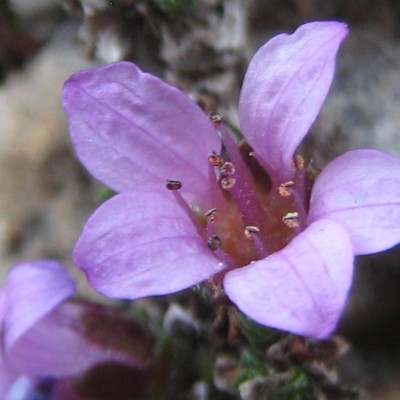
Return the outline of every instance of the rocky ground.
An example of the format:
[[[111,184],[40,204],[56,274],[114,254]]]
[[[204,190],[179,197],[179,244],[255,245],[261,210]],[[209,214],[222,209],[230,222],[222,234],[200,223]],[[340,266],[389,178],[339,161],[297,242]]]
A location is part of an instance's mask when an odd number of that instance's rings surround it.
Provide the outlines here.
[[[302,151],[321,166],[338,154],[353,148],[378,148],[400,157],[400,7],[395,0],[321,0],[194,0],[192,7],[186,7],[186,2],[159,1],[163,8],[149,1],[127,0],[106,1],[98,0],[63,0],[58,1],[2,0],[0,6],[0,253],[1,276],[16,260],[37,258],[57,258],[71,266],[70,251],[85,220],[100,198],[101,186],[90,179],[79,165],[71,149],[61,104],[61,89],[63,81],[75,71],[122,59],[129,59],[186,91],[207,110],[217,109],[233,122],[237,123],[236,102],[242,75],[249,58],[256,48],[275,33],[293,30],[303,22],[318,19],[340,19],[350,24],[350,34],[340,52],[336,77],[328,99]],[[359,259],[351,301],[339,331],[353,344],[352,351],[340,362],[343,379],[366,388],[373,399],[399,399],[400,333],[400,281],[399,248],[385,254]],[[173,8],[171,3],[182,3],[181,9]],[[82,279],[82,290],[87,290]]]

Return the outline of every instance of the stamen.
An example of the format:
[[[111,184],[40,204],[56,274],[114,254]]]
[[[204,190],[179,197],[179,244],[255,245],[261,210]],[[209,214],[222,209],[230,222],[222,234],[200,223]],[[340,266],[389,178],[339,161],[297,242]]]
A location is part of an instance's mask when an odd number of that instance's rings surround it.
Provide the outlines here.
[[[225,202],[222,191],[221,192],[220,182],[216,177],[216,170],[217,164],[216,166],[212,165],[209,161],[209,168],[208,175],[210,191],[210,200],[209,204],[212,205],[218,206],[222,204]],[[222,162],[221,162],[220,166],[222,165],[224,161],[222,157],[213,152],[213,156],[216,155],[221,158]]]
[[[306,218],[306,212],[304,204],[303,196],[298,192],[297,186],[295,190],[290,186],[294,186],[294,181],[288,181],[281,184],[278,188],[279,193],[282,197],[286,197],[293,196],[297,212],[296,211],[298,223],[296,227],[303,226],[305,222]],[[293,214],[294,213],[289,213],[286,215]],[[295,226],[289,226],[292,228]],[[287,222],[282,219],[285,223]]]
[[[260,231],[260,229],[258,227],[254,226],[245,226],[244,230],[244,234],[247,239],[252,239],[254,233],[259,233]]]
[[[294,159],[294,164],[295,162],[296,169],[301,170],[303,170],[305,165],[305,163],[304,158],[300,155],[296,155]]]
[[[210,164],[214,167],[219,167],[223,165],[224,161],[223,157],[221,155],[214,152],[213,153],[213,154],[208,157],[208,160]]]
[[[209,116],[209,118],[213,123],[215,126],[219,126],[221,123],[223,119],[221,115],[217,112],[210,112],[208,116]]]
[[[207,211],[204,215],[208,218],[206,230],[206,238],[208,236],[207,245],[210,249],[214,251],[215,255],[223,264],[228,269],[232,269],[238,267],[235,261],[221,248],[222,244],[222,240],[215,230],[216,227],[214,223],[215,219],[217,215],[217,210],[218,209],[214,208]]]
[[[225,177],[221,179],[221,186],[224,190],[228,190],[232,189],[235,185],[237,181],[236,178],[232,177]]]
[[[214,223],[215,221],[217,208],[208,211],[204,214],[207,218],[206,233],[206,237],[210,237],[217,236],[215,231],[216,227]],[[214,211],[215,209],[215,213]]]
[[[289,212],[284,216],[282,218],[282,222],[283,222],[290,228],[297,228],[300,226],[299,217],[299,213],[297,212]]]
[[[222,244],[222,242],[219,236],[214,234],[209,237],[207,241],[207,244],[210,249],[214,251],[220,248]]]
[[[204,216],[208,218],[208,220],[212,223],[214,223],[217,217],[217,208],[213,208],[204,213]]]
[[[296,190],[303,206],[304,212],[305,214],[305,209],[304,205],[306,202],[306,194],[305,181],[306,177],[305,170],[305,165],[304,158],[300,155],[296,155],[294,161],[296,167],[295,176],[295,184]]]
[[[168,179],[166,184],[166,188],[169,190],[174,191],[178,190],[182,188],[182,183],[180,181],[176,180]]]
[[[236,170],[234,164],[231,162],[226,162],[221,166],[220,173],[224,175],[232,175],[234,174]]]
[[[294,187],[294,181],[289,181],[282,183],[278,188],[278,190],[279,194],[283,197],[288,197],[292,195],[292,190],[290,189],[293,185]]]
[[[185,210],[191,221],[200,235],[204,234],[204,230],[201,226],[198,219],[196,217],[194,212],[191,207],[190,207],[182,196],[179,189],[183,188],[182,187],[182,183],[176,180],[168,179],[167,181],[166,188],[172,192],[177,203]]]
[[[266,257],[268,256],[268,252],[266,250],[264,245],[258,235],[260,231],[260,229],[256,226],[245,226],[244,231],[244,236],[248,239],[252,239],[258,254],[261,259]]]
[[[208,236],[207,245],[210,249],[214,251],[216,256],[220,261],[219,265],[228,269],[233,269],[238,267],[234,261],[234,260],[221,249],[222,242],[220,238],[215,232],[214,222],[217,215],[217,208],[213,208],[204,213],[204,214],[208,219],[207,223],[206,234]],[[186,212],[199,234],[199,235],[204,236],[204,227],[200,223],[193,210],[182,196],[179,189],[182,189],[182,183],[177,180],[167,179],[166,188],[171,191],[177,202]],[[216,183],[215,179],[212,180]],[[210,168],[214,168],[210,166]]]

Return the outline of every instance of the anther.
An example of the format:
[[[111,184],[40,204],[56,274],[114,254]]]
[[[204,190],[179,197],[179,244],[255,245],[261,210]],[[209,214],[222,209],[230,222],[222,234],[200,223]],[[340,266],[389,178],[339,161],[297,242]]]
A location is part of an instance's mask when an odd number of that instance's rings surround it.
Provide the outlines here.
[[[204,213],[204,216],[208,218],[211,223],[215,222],[217,215],[217,208],[212,208]]]
[[[224,164],[224,160],[222,156],[213,152],[213,154],[208,157],[208,160],[211,165],[215,167],[219,167],[223,165]]]
[[[299,217],[299,213],[297,212],[289,212],[284,216],[282,218],[282,222],[287,226],[290,228],[296,228],[300,226]]]
[[[180,181],[176,180],[168,179],[166,184],[166,188],[169,190],[174,191],[178,190],[182,188],[182,183]]]
[[[300,155],[296,155],[294,159],[294,161],[296,168],[301,170],[304,169],[305,163],[304,158]]]
[[[221,167],[220,171],[222,175],[228,176],[229,175],[233,175],[235,172],[235,167],[233,163],[231,162],[225,162]]]
[[[233,187],[236,183],[236,178],[230,177],[223,177],[220,182],[221,183],[221,187],[225,190],[229,190],[229,189],[233,188]]]
[[[222,242],[219,236],[217,235],[212,235],[208,238],[207,243],[208,247],[212,250],[214,251],[220,248],[222,244]]]
[[[292,191],[290,188],[294,186],[294,181],[291,181],[291,180],[281,184],[278,188],[278,190],[279,194],[283,197],[288,197],[292,195]]]
[[[213,124],[217,126],[220,125],[223,119],[221,115],[217,112],[210,112],[208,116],[210,120],[211,120]]]
[[[247,239],[251,239],[253,238],[253,234],[257,234],[261,231],[260,230],[258,227],[254,226],[245,226],[244,229],[244,235]]]
[[[256,249],[259,257],[260,259],[264,258],[268,256],[268,253],[265,247],[258,234],[259,234],[260,230],[257,226],[245,226],[244,229],[244,235],[246,239],[253,240]]]

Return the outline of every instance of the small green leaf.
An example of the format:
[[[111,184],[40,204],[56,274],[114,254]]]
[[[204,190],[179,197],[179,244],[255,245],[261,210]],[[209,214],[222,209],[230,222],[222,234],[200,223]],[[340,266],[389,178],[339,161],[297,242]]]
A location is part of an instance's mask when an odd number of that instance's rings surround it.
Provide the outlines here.
[[[269,375],[271,371],[268,370],[264,362],[258,357],[254,354],[247,350],[244,350],[241,356],[240,363],[241,373],[238,378],[236,382],[236,386],[238,386],[242,383],[248,380],[261,376],[265,376]]]
[[[289,379],[273,394],[272,400],[313,400],[314,398],[312,389],[308,379],[301,371],[296,369],[292,369],[290,375]]]

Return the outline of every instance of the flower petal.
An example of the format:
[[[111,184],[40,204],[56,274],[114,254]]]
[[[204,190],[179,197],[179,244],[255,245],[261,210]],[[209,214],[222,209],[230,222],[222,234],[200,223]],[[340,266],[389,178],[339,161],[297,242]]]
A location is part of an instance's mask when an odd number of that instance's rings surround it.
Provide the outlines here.
[[[3,321],[6,309],[5,298],[5,293],[4,288],[0,288],[0,327],[3,326],[2,325],[2,321]],[[0,333],[1,332],[1,328],[0,329]]]
[[[8,274],[4,291],[5,306],[4,319],[4,346],[6,351],[29,329],[47,314],[66,299],[73,295],[75,290],[74,284],[62,266],[58,262],[47,260],[38,260],[40,261],[28,262],[19,264],[13,267]]]
[[[5,400],[6,396],[6,395],[16,379],[19,375],[12,370],[9,367],[1,356],[0,358],[0,398]]]
[[[24,376],[19,376],[12,385],[12,386],[5,396],[0,398],[4,400],[48,400],[49,398],[48,393],[43,393],[42,390],[38,389],[39,383],[32,380],[28,377]]]
[[[310,222],[323,218],[333,219],[341,223],[350,232],[355,254],[367,254],[382,251],[391,247],[400,242],[400,160],[389,155],[376,150],[354,150],[341,155],[328,164],[316,179],[311,196],[308,220]]]
[[[321,220],[314,223],[292,240],[288,246],[263,260],[257,261],[243,268],[228,272],[224,279],[224,288],[228,296],[247,316],[264,325],[306,336],[311,336],[317,338],[325,338],[333,331],[344,307],[348,291],[351,283],[353,264],[353,256],[350,239],[345,229],[339,224],[333,221]]]
[[[281,34],[268,41],[252,58],[245,77],[240,98],[239,107],[241,127],[242,131],[258,158],[273,177],[281,182],[292,178],[293,170],[293,154],[314,121],[328,92],[334,73],[336,53],[340,44],[348,32],[345,24],[337,22],[311,22],[300,27],[291,35]]]
[[[208,188],[208,157],[212,152],[220,150],[220,141],[213,126],[207,119],[199,107],[180,91],[149,74],[141,72],[133,63],[121,62],[93,70],[80,72],[74,75],[65,83],[63,95],[64,105],[68,118],[70,132],[74,146],[81,161],[95,177],[116,191],[125,191],[138,188],[151,189],[164,186],[167,178],[183,181],[184,189],[183,195],[190,199],[203,198]]]
[[[75,303],[63,303],[44,317],[30,328],[5,354],[10,365],[16,370],[31,377],[43,378],[47,376],[55,378],[72,376],[80,374],[96,364],[108,362],[118,362],[137,367],[143,364],[134,356],[127,351],[123,351],[104,344],[99,341],[91,340],[90,333],[85,332],[85,314],[92,312],[85,304]],[[115,334],[115,340],[121,339],[121,334],[117,323],[115,332],[108,330],[107,334],[111,337]],[[128,351],[130,347],[126,345],[127,337],[123,337]],[[104,326],[99,325],[95,327],[101,330]],[[132,335],[131,340],[135,341],[136,337]]]
[[[0,399],[6,398],[6,394],[13,383],[17,378],[18,374],[13,371],[6,363],[3,357],[2,351],[0,351]],[[0,340],[3,340],[3,321],[5,314],[6,310],[5,305],[5,293],[4,288],[0,288]]]
[[[176,201],[174,194],[165,189],[158,192],[132,192],[120,194],[103,204],[92,216],[87,223],[75,247],[74,258],[77,265],[84,270],[90,283],[95,289],[109,297],[136,298],[153,295],[160,295],[178,291],[198,283],[221,270],[223,266],[207,247],[206,242],[199,234],[186,208]]]

